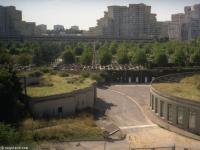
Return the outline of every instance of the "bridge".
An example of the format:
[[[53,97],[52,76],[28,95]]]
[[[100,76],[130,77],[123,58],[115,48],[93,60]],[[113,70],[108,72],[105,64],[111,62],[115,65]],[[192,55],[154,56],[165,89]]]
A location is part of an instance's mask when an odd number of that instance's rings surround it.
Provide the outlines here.
[[[92,42],[114,41],[126,41],[143,42],[152,42],[155,40],[152,38],[148,38],[144,39],[140,38],[114,38],[110,37],[94,36],[0,36],[0,41],[33,41],[33,42],[38,41],[38,42],[45,41],[49,42],[53,41],[67,42]]]

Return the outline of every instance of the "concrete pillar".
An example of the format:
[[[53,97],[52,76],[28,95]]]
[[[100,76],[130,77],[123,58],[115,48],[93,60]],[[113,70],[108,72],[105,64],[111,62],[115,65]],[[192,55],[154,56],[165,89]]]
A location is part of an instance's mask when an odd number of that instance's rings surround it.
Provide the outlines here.
[[[166,121],[168,120],[168,103],[165,102],[164,105],[163,115]]]
[[[173,118],[172,121],[173,124],[177,124],[177,105],[176,104],[172,104],[173,117],[171,118]]]
[[[196,111],[196,129],[198,134],[200,134],[200,111]]]
[[[189,109],[185,108],[184,109],[183,123],[183,127],[184,129],[188,129],[189,127]]]

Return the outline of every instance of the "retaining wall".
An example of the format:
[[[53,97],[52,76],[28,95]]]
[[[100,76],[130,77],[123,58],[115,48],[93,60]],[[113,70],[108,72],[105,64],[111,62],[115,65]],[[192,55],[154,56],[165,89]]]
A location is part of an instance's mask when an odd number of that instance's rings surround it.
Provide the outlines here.
[[[78,111],[88,108],[93,108],[96,100],[96,87],[95,85],[91,85],[93,86],[87,88],[74,91],[70,93],[61,94],[57,95],[49,96],[45,97],[31,98],[30,102],[30,106],[34,116],[37,117],[44,117],[61,116],[65,116],[70,114],[74,114],[77,110]]]
[[[166,94],[157,90],[151,85],[150,92],[150,99],[149,104],[151,109],[155,114],[156,116],[164,121],[177,127],[196,134],[200,136],[200,99],[198,103],[198,101],[191,100],[172,96]],[[151,83],[158,82],[168,82],[171,80],[175,82],[175,79],[180,81],[180,78],[190,75],[194,74],[192,73],[188,73],[186,74],[182,74],[170,75],[164,76],[156,79]]]

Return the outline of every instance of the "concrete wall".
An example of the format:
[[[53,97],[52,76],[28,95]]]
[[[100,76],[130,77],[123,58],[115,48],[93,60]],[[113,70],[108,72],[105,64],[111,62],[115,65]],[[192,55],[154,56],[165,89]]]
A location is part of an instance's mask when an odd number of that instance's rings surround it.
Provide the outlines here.
[[[83,89],[79,90],[69,93],[51,96],[45,97],[36,98],[32,98],[30,102],[30,106],[34,116],[37,117],[43,117],[60,116],[64,116],[75,113],[77,111],[79,111],[88,108],[93,108],[96,98],[96,87],[95,85],[91,85],[93,86]],[[62,109],[62,111],[59,112],[59,109]]]
[[[135,84],[151,83],[152,80],[156,77],[157,77],[170,74],[180,73],[196,71],[200,71],[200,69],[199,68],[189,69],[182,68],[176,69],[166,68],[162,68],[164,69],[155,69],[137,70],[106,70],[107,74],[106,79],[107,82],[112,83],[126,83]]]
[[[161,119],[164,121],[177,127],[196,134],[200,135],[200,102],[198,102],[186,99],[171,96],[164,94],[166,93],[161,93],[161,92],[155,89],[151,86],[150,93],[150,107],[153,112]],[[169,116],[170,112],[172,115],[171,119],[170,121]],[[171,105],[171,109],[167,108]],[[157,100],[157,104],[156,106],[156,102]],[[182,115],[177,115],[180,114]]]
[[[20,77],[20,81],[23,87],[24,87],[26,83],[26,87],[27,86],[35,84],[39,84],[40,80],[40,77]]]

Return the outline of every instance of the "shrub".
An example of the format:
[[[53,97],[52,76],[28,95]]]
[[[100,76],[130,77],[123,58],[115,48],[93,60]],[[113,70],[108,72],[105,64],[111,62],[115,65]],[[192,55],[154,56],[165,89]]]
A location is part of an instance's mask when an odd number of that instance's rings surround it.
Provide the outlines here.
[[[89,72],[82,72],[81,75],[83,78],[88,78],[90,76]]]
[[[46,67],[42,67],[41,69],[40,67],[40,71],[44,73],[49,73],[50,71],[50,69]]]
[[[102,85],[105,81],[105,80],[101,75],[97,73],[93,73],[92,75],[91,73],[91,79],[95,80],[97,84],[98,85]]]
[[[43,73],[39,71],[36,71],[29,73],[28,76],[33,77],[40,77],[44,74]]]
[[[19,142],[19,134],[15,131],[16,130],[9,125],[5,125],[7,124],[0,123],[0,142],[1,144],[6,145],[15,144]]]
[[[69,77],[69,74],[65,72],[61,72],[58,74],[62,77]]]

